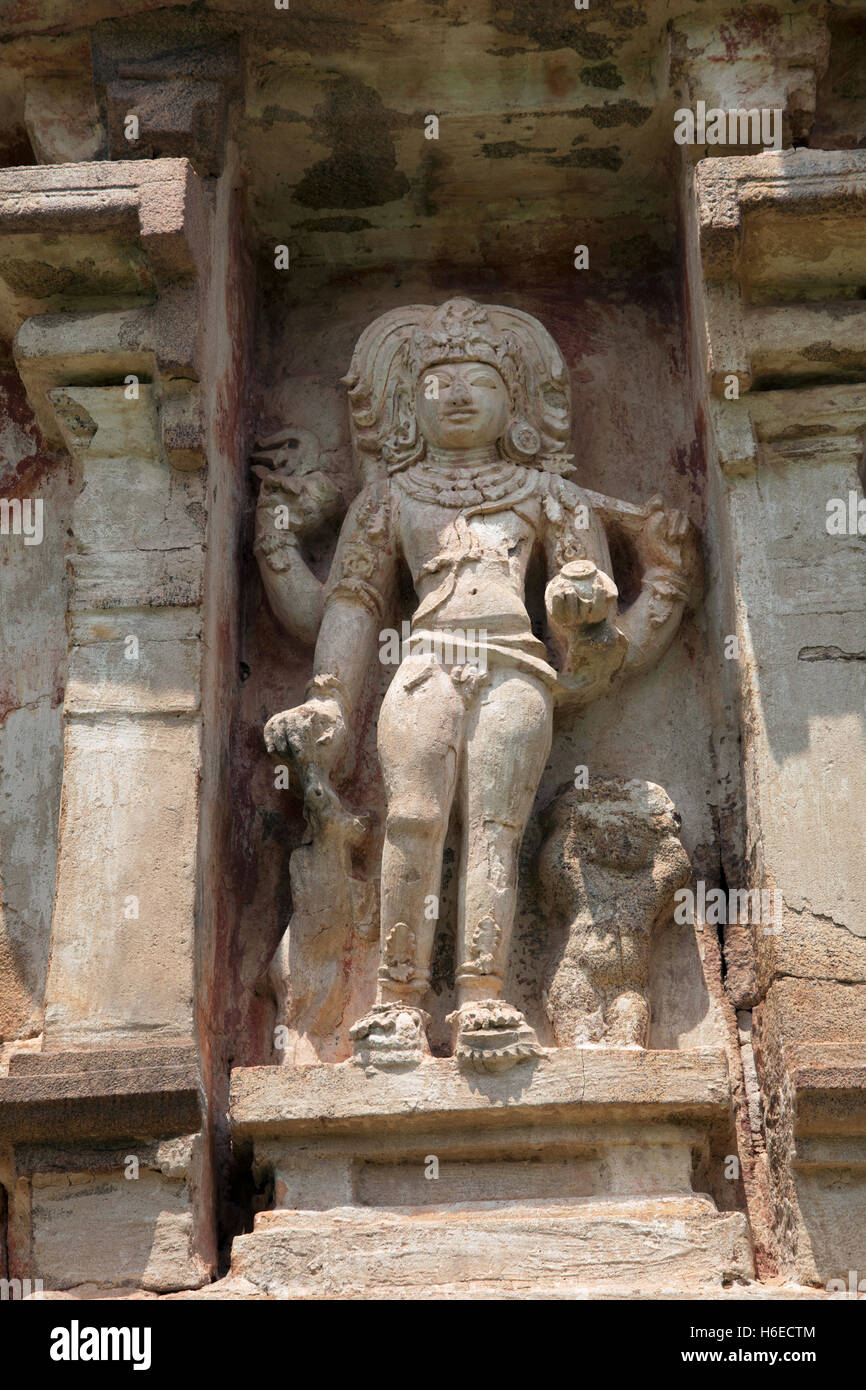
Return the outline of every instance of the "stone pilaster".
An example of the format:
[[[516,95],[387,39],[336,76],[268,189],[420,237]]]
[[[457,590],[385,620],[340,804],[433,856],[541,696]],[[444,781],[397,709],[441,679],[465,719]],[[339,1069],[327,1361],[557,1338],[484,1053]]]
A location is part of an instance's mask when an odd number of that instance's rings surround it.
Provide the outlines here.
[[[69,657],[65,707],[65,756],[58,868],[46,1005],[45,1049],[193,1039],[194,1032],[194,928],[197,870],[197,810],[201,769],[201,636],[206,502],[201,429],[179,459],[175,445],[178,413],[195,411],[198,389],[195,335],[163,345],[157,311],[137,305],[125,311],[27,316],[15,340],[16,360],[46,435],[64,442],[78,471],[70,542]],[[93,243],[135,272],[174,289],[173,299],[199,318],[198,265],[205,252],[207,225],[200,187],[185,160],[145,165],[96,165],[34,171],[28,182],[16,176],[14,200],[0,190],[0,224],[10,238],[23,238],[49,258],[62,228],[66,245],[87,225]],[[163,368],[186,351],[182,377]]]
[[[159,1291],[195,1287],[211,1277],[215,1262],[211,1113],[211,1049],[206,1025],[219,897],[226,750],[233,703],[236,562],[244,449],[240,378],[244,360],[243,287],[236,282],[242,249],[233,193],[237,178],[231,155],[225,173],[205,188],[185,158],[14,170],[0,174],[0,226],[13,268],[0,288],[0,301],[13,329],[15,360],[42,431],[72,459],[74,497],[68,541],[68,674],[64,703],[64,767],[57,875],[41,1053],[15,1056],[0,1095],[10,1149],[4,1156],[14,1207],[10,1227],[30,1231],[15,1247],[18,1274],[43,1278],[47,1287],[130,1285]],[[103,1244],[83,1234],[121,1223],[126,1235]]]
[[[866,1038],[866,922],[862,891],[864,868],[862,840],[851,828],[866,795],[863,671],[865,519],[858,525],[866,415],[866,315],[860,298],[866,272],[866,156],[801,150],[774,155],[704,161],[694,173],[692,293],[695,331],[706,355],[708,435],[717,470],[712,481],[713,611],[719,657],[719,758],[742,814],[727,827],[724,848],[729,887],[777,892],[784,907],[771,923],[753,926],[745,960],[741,929],[733,923],[726,930],[735,1005],[754,1010],[754,1039],[762,1090],[781,1267],[805,1282],[822,1282],[865,1266],[866,1185],[853,1131],[848,1136],[837,1104],[834,1123],[819,1125],[843,1091],[858,1095],[863,1079],[858,1055]],[[808,1131],[800,1129],[800,1092],[811,1097]],[[829,1193],[842,1173],[846,1189],[843,1207]],[[809,1135],[807,1160],[800,1151],[800,1133]]]

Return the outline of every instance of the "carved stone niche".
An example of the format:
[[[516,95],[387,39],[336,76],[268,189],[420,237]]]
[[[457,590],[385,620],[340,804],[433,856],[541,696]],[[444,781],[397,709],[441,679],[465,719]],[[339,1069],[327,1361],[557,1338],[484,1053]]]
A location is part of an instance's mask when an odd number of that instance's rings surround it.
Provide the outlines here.
[[[494,1069],[538,1053],[538,1025],[507,993],[514,988],[511,939],[518,903],[518,854],[553,735],[553,712],[566,719],[657,661],[671,642],[698,576],[691,524],[655,499],[642,508],[586,491],[571,482],[569,381],[559,350],[540,323],[524,313],[458,298],[438,307],[414,306],[382,315],[361,336],[348,377],[354,449],[365,483],[343,522],[329,578],[322,584],[304,560],[304,538],[334,514],[338,499],[309,431],[286,429],[259,450],[256,552],[271,610],[290,635],[316,644],[307,702],[270,720],[266,737],[271,752],[286,757],[303,793],[311,835],[292,862],[295,915],[270,973],[278,1000],[282,1061],[343,1060],[353,1042],[358,1059],[389,1066],[443,1051]],[[388,802],[380,827],[348,811],[339,791],[351,781],[351,746],[370,712],[371,676],[392,658],[397,666],[378,713],[378,754]],[[437,923],[447,915],[456,922],[457,951],[449,1028],[430,996]],[[608,539],[624,534],[632,550],[636,582],[627,602],[619,602]],[[381,834],[380,866],[358,873],[359,846],[372,834]],[[458,869],[453,903],[443,882],[443,850],[452,831]],[[375,999],[366,960],[378,905],[380,949]],[[410,571],[416,598],[406,622],[398,594],[400,563]],[[535,561],[548,575],[532,617],[529,576]],[[388,656],[387,634],[403,628]]]
[[[292,857],[293,917],[270,971],[278,1001],[276,1067],[233,1072],[232,1128],[275,1203],[234,1246],[233,1273],[281,1296],[365,1294],[393,1284],[409,1292],[573,1284],[714,1286],[750,1277],[752,1261],[744,1214],[730,1210],[733,1186],[719,1183],[720,1156],[734,1147],[726,1057],[718,1029],[687,1049],[650,1050],[651,997],[663,1014],[669,1003],[653,965],[656,943],[671,935],[673,894],[691,878],[674,805],[657,785],[604,778],[558,796],[539,818],[532,808],[554,738],[592,704],[663,656],[700,584],[693,527],[656,498],[641,507],[589,492],[572,481],[570,394],[567,367],[546,328],[527,313],[461,298],[388,311],[362,333],[346,378],[360,491],[344,518],[329,575],[323,583],[305,561],[305,538],[334,515],[339,503],[310,434],[288,427],[259,449],[256,552],[272,613],[295,639],[316,641],[306,700],[268,720],[265,744],[303,793],[309,840]],[[378,754],[386,796],[380,826],[358,783],[357,733],[377,710],[385,636],[405,622],[378,711]],[[629,547],[635,581],[620,600],[610,544]],[[445,932],[457,946],[449,980],[439,981],[432,952]],[[710,1013],[691,926],[698,1015]],[[528,1253],[541,1219],[550,1238],[542,1258]],[[455,849],[450,889],[443,871],[447,845]],[[533,866],[520,853],[523,838],[538,850]],[[437,1182],[424,1180],[426,1160],[436,1163]],[[377,850],[358,867],[371,833]],[[412,579],[401,591],[400,562]]]

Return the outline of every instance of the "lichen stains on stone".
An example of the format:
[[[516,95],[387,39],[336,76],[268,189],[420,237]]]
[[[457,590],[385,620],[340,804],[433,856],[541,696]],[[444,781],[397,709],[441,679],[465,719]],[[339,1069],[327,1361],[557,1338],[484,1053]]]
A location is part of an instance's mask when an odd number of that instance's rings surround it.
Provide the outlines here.
[[[622,37],[647,22],[645,6],[635,3],[618,4],[611,0],[594,10],[575,11],[571,5],[538,4],[536,0],[513,0],[509,7],[493,13],[490,23],[500,32],[526,39],[542,50],[567,49],[574,51],[587,60],[599,62],[609,57]]]
[[[486,142],[482,147],[482,152],[487,158],[496,159],[511,158],[523,154],[553,154],[553,148],[537,149],[530,145],[523,144],[513,141]]]
[[[609,128],[623,125],[638,127],[644,124],[653,114],[651,107],[643,106],[634,100],[624,99],[617,102],[609,103],[602,106],[586,106],[576,109],[572,114],[589,120],[598,128]]]
[[[442,187],[444,174],[450,163],[449,155],[445,149],[433,142],[428,144],[421,157],[414,186],[413,206],[418,215],[430,218],[439,212],[440,206],[436,196]]]
[[[624,80],[613,63],[606,63],[584,68],[579,72],[580,80],[586,85],[609,90],[615,90],[624,85]]]
[[[811,662],[818,661],[838,661],[849,662],[853,661],[860,662],[866,661],[866,651],[850,651],[844,650],[834,645],[829,646],[804,646],[798,652],[798,660]]]
[[[332,146],[332,154],[311,166],[294,189],[295,200],[307,208],[348,208],[378,206],[399,199],[409,190],[409,179],[397,168],[396,153],[390,129],[404,119],[386,110],[377,91],[354,79],[341,75],[333,83],[323,106],[317,109],[312,128],[322,143]]]
[[[270,104],[263,110],[261,118],[263,124],[270,125],[276,122],[283,123],[294,123],[306,120],[305,116],[300,112],[274,104]]]
[[[859,353],[844,349],[835,348],[827,339],[810,345],[802,349],[802,355],[807,361],[830,362],[840,366],[849,366],[853,369],[860,365],[861,358]]]
[[[330,217],[304,219],[295,226],[298,231],[351,233],[370,229],[375,225],[365,218],[335,215]]]
[[[599,148],[581,147],[574,141],[573,146],[569,152],[564,155],[547,158],[547,163],[554,167],[587,168],[597,168],[614,172],[618,172],[623,162],[618,146],[604,146]]]
[[[589,60],[599,60],[609,57],[613,48],[613,39],[597,33],[589,27],[593,19],[588,12],[577,12],[570,6],[537,5],[536,0],[514,0],[509,8],[493,12],[490,23],[500,32],[527,39],[539,49],[548,50],[568,49],[577,51],[580,56]]]
[[[39,298],[46,298],[63,293],[75,279],[75,273],[71,270],[54,266],[46,262],[14,257],[0,260],[0,276],[14,293],[34,295]]]
[[[36,257],[7,256],[0,259],[0,277],[13,293],[47,300],[61,295],[70,298],[93,295],[134,294],[152,291],[153,283],[147,264],[140,252],[129,254],[113,247],[100,260],[87,255],[76,256],[70,238],[58,242],[56,258],[61,264]],[[54,256],[53,245],[48,254]]]

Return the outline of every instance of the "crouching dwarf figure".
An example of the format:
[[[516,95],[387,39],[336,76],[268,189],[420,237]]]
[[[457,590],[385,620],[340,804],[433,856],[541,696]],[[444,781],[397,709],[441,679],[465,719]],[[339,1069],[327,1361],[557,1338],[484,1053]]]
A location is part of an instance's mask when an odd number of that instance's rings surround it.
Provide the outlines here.
[[[457,937],[455,1055],[464,1063],[493,1071],[540,1052],[535,1032],[503,995],[515,912],[519,847],[551,747],[554,707],[559,701],[578,708],[661,656],[676,630],[692,585],[695,554],[686,518],[655,501],[643,509],[612,503],[629,513],[643,579],[639,596],[621,613],[599,501],[563,476],[571,471],[569,382],[561,355],[543,325],[522,311],[455,298],[438,307],[410,306],[385,313],[361,334],[347,378],[355,450],[368,480],[345,517],[325,594],[313,675],[304,704],[270,718],[264,733],[268,750],[291,756],[318,817],[340,806],[331,781],[346,765],[353,716],[384,625],[395,618],[397,564],[406,563],[418,598],[402,658],[381,705],[377,742],[388,803],[380,883],[381,953],[376,1004],[351,1030],[357,1060],[367,1065],[404,1067],[428,1056],[425,1013],[445,839],[452,814],[461,828]],[[544,641],[533,629],[526,603],[526,572],[536,549],[546,566]]]

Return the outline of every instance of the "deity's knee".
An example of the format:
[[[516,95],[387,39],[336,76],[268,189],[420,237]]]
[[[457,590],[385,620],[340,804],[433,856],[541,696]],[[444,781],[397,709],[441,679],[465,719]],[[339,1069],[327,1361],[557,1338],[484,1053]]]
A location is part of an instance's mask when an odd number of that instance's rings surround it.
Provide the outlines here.
[[[402,798],[388,809],[386,820],[386,841],[396,845],[409,840],[413,843],[421,842],[432,845],[443,836],[447,827],[447,809],[429,797],[422,797],[414,801]]]

